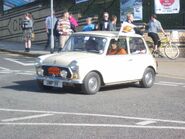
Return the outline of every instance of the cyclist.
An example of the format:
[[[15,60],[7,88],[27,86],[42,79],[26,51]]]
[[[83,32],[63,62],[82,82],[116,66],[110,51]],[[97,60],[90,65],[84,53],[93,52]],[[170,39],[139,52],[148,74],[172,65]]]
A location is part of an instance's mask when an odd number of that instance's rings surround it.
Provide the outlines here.
[[[154,51],[156,51],[161,44],[160,39],[158,33],[158,31],[162,31],[165,36],[166,36],[166,33],[165,33],[161,24],[160,21],[157,20],[156,17],[157,19],[156,15],[152,15],[150,20],[148,24],[148,36],[151,37],[154,43]]]

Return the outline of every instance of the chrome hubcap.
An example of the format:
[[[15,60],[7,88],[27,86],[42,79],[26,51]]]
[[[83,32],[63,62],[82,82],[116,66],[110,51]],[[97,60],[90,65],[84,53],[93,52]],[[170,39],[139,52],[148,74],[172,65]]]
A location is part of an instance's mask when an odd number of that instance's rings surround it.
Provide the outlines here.
[[[94,77],[93,77],[89,80],[88,85],[90,89],[91,90],[95,90],[97,87],[97,79]]]

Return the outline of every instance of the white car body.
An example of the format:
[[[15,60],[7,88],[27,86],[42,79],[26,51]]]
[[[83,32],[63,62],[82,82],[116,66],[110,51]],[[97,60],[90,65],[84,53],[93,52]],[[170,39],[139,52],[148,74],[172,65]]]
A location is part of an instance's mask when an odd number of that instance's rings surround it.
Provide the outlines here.
[[[101,86],[114,84],[118,84],[127,82],[131,82],[142,81],[145,72],[147,68],[151,68],[156,75],[157,69],[156,61],[151,54],[147,46],[145,41],[142,36],[134,34],[126,33],[119,34],[119,38],[123,39],[127,47],[127,54],[123,55],[106,55],[109,48],[109,44],[111,39],[118,39],[118,32],[111,32],[95,31],[93,32],[81,32],[73,34],[68,41],[65,46],[64,51],[54,54],[40,56],[36,64],[37,75],[36,79],[42,83],[45,80],[49,80],[50,82],[55,81],[59,82],[63,85],[60,86],[52,84],[50,86],[58,87],[62,87],[66,84],[79,84],[84,85],[85,82],[89,82],[85,80],[87,76],[90,72],[97,73],[101,81]],[[94,53],[86,51],[68,51],[67,45],[70,45],[70,50],[73,45],[72,44],[73,36],[74,38],[77,36],[85,36],[83,41],[86,41],[88,37],[86,36],[96,37],[103,37],[103,39],[97,41],[104,43],[104,46],[102,50],[98,50],[100,53]],[[67,72],[70,72],[70,78],[63,78],[57,77],[53,75],[48,76],[43,74],[45,73],[42,68],[43,66],[54,67],[61,67],[61,71],[64,66],[67,70]],[[140,43],[141,42],[143,50],[132,52],[130,46],[129,42],[135,39]],[[92,91],[88,91],[85,89],[84,91],[89,94],[93,94],[100,90],[99,88]],[[70,63],[75,63],[75,68],[79,68],[73,72],[71,68],[74,65]],[[152,85],[145,87],[150,87],[154,84],[152,80]],[[77,43],[79,39],[77,39],[73,42],[77,41]]]

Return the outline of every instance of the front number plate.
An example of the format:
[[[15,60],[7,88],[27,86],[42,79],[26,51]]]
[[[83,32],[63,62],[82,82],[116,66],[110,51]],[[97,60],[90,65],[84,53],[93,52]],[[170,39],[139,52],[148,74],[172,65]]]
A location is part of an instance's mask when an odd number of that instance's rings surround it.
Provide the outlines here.
[[[59,87],[62,88],[63,87],[63,83],[59,81],[48,80],[44,80],[43,84],[47,86]]]

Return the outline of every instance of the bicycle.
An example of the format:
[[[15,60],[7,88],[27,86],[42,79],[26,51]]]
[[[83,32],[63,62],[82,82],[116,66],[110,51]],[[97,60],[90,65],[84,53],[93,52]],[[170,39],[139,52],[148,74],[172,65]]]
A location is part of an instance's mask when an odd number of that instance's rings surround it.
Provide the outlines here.
[[[150,44],[149,46],[151,46],[151,43],[152,43],[152,48],[151,52],[154,57],[166,57],[170,59],[174,59],[173,60],[177,58],[178,58],[178,57],[180,53],[179,49],[177,45],[171,42],[171,40],[169,36],[165,35],[165,37],[163,37],[158,41],[161,41],[161,45],[159,46],[158,50],[154,50],[154,46],[152,42],[150,42],[147,43]],[[164,50],[164,52],[160,51],[163,50]]]

